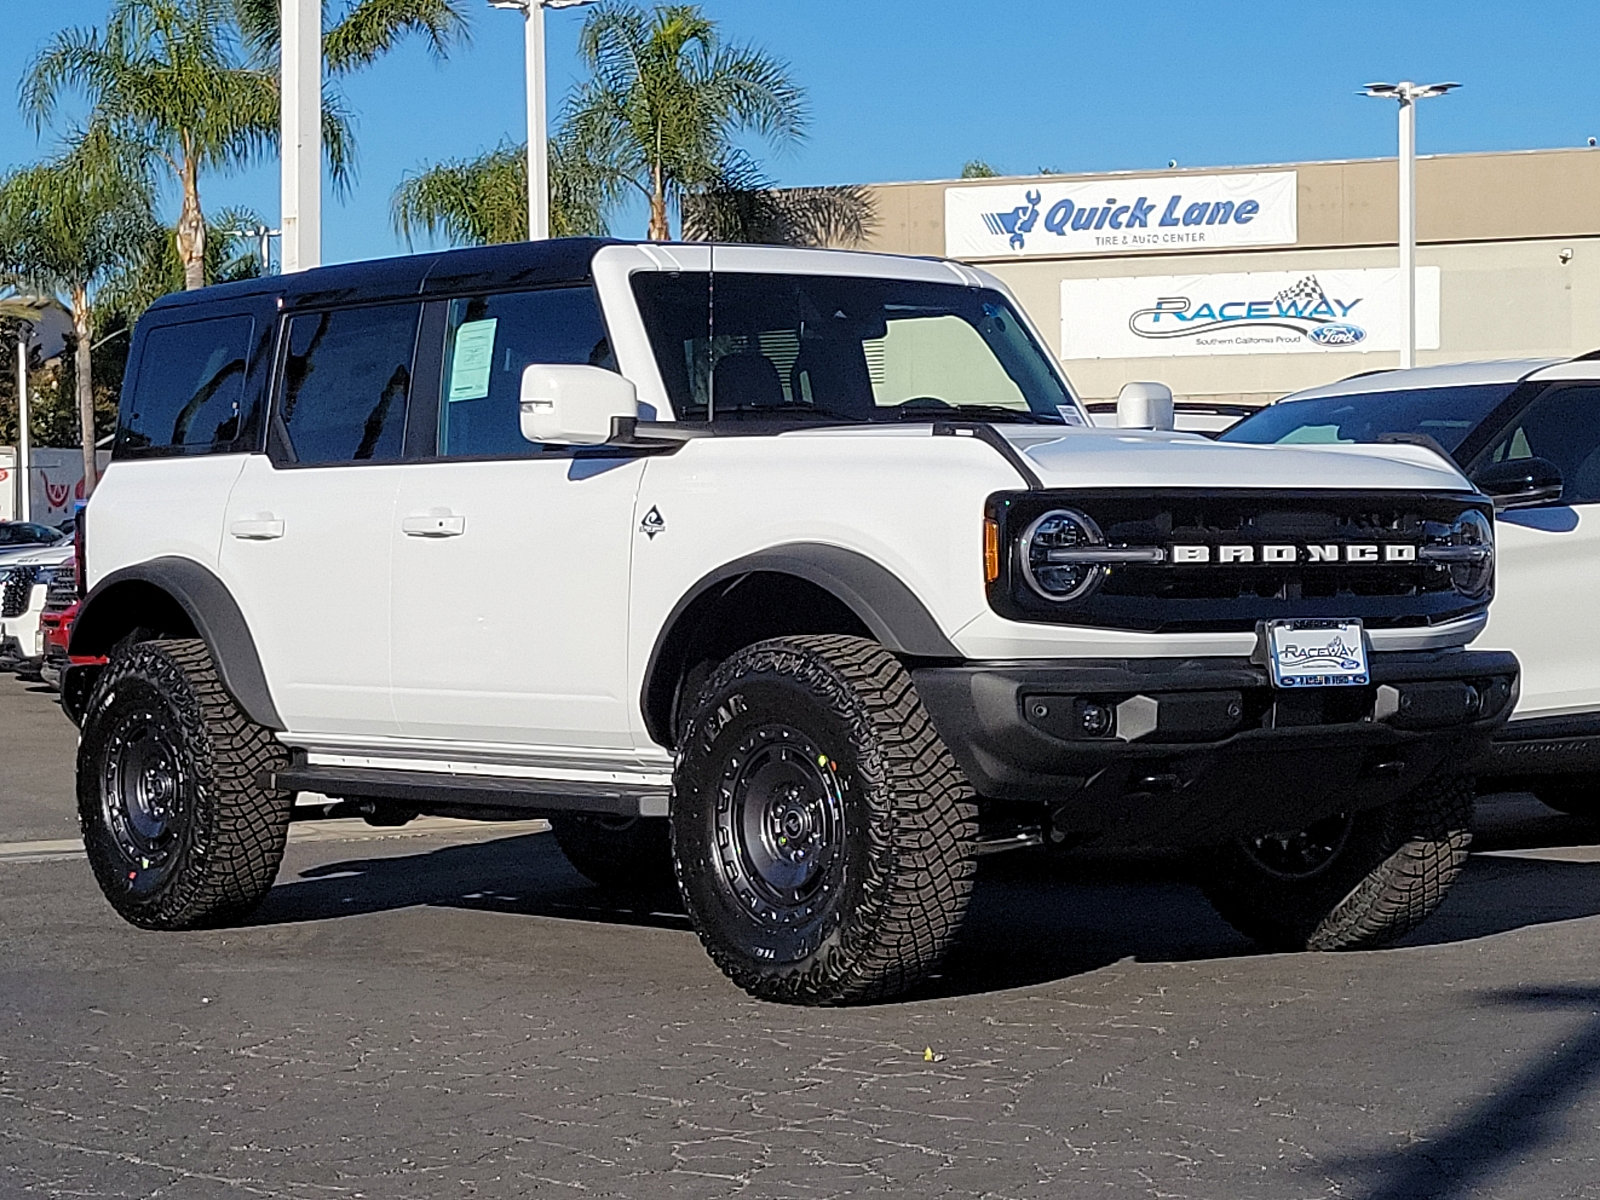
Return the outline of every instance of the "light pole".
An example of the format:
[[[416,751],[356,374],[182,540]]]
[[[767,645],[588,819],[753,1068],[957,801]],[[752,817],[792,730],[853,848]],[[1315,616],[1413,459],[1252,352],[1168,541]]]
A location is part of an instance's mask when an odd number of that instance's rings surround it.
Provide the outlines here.
[[[1399,104],[1398,168],[1399,178],[1399,260],[1404,331],[1401,349],[1400,367],[1414,367],[1416,339],[1415,266],[1416,223],[1415,216],[1415,104],[1418,100],[1441,95],[1461,85],[1453,82],[1425,84],[1402,81],[1398,83],[1370,83],[1361,94],[1366,96],[1396,100]]]
[[[31,326],[19,322],[17,347],[18,427],[18,440],[16,462],[18,485],[16,508],[17,519],[26,522],[31,520],[31,503],[30,470],[31,465],[30,426],[31,418],[29,398],[28,353],[32,331]]]
[[[322,51],[321,0],[281,0],[281,85],[280,90],[281,214],[282,218],[281,269],[286,274],[321,265],[321,125]]]
[[[545,77],[544,10],[577,7],[591,3],[595,0],[490,0],[490,7],[521,11],[525,20],[525,83],[528,131],[528,218],[529,240],[544,240],[549,238],[549,190],[548,135]]]

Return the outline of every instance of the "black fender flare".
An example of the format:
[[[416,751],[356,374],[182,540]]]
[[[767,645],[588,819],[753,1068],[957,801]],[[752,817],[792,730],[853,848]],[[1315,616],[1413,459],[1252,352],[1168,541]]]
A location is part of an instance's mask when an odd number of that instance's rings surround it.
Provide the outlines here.
[[[832,595],[854,614],[878,642],[893,653],[922,659],[961,660],[963,656],[914,592],[885,566],[858,552],[825,543],[791,543],[766,549],[728,562],[705,575],[681,597],[660,628],[644,672],[639,703],[649,724],[654,680],[684,614],[713,589],[756,573],[792,576],[807,581]],[[659,739],[665,731],[652,729],[651,734]]]
[[[185,614],[196,633],[210,648],[225,687],[251,720],[276,732],[286,729],[273,701],[254,640],[239,606],[224,583],[214,573],[192,559],[170,556],[114,571],[99,581],[83,600],[71,634],[69,652],[72,656],[106,656],[124,633],[117,597],[128,595],[130,584],[146,584],[169,596]]]

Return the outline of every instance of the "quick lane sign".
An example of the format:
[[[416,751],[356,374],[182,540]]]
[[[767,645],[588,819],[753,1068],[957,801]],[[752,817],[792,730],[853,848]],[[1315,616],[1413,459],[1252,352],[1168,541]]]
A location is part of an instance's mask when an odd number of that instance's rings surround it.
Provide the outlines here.
[[[1396,269],[1356,269],[1232,273],[1063,280],[1061,287],[1061,342],[1063,359],[1136,358],[1201,355],[1304,354],[1398,350],[1403,336],[1400,278]],[[1439,348],[1440,272],[1436,266],[1417,269],[1417,348]]]
[[[1295,171],[1266,173],[1109,178],[1082,182],[1030,182],[952,187],[945,191],[946,255],[955,258],[1031,257],[1089,253],[1125,253],[1143,250],[1204,250],[1246,246],[1293,245],[1297,238],[1297,192]]]

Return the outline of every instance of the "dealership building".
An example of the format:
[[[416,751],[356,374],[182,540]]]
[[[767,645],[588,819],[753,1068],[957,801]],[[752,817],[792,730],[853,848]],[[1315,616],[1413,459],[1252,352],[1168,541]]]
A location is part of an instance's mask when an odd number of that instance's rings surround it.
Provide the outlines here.
[[[991,270],[1017,293],[1086,400],[1111,400],[1127,380],[1165,381],[1179,397],[1201,402],[1258,404],[1302,388],[1398,364],[1401,335],[1396,161],[1376,159],[1248,167],[889,184],[871,187],[879,223],[863,249],[956,258]],[[1417,364],[1529,356],[1572,356],[1600,349],[1600,149],[1422,156],[1417,163]]]

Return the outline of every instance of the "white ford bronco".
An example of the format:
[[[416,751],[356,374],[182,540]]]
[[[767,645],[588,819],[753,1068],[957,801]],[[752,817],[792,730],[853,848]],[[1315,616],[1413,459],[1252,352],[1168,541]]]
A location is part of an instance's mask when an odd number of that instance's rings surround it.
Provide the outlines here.
[[[84,517],[83,599],[63,701],[81,729],[77,787],[86,846],[100,886],[123,917],[148,929],[186,928],[237,920],[271,887],[301,791],[337,799],[317,811],[399,822],[419,813],[546,817],[575,867],[603,886],[643,885],[674,873],[689,915],[716,964],[753,995],[804,1004],[894,996],[928,975],[958,932],[980,853],[1013,846],[1150,845],[1196,849],[1208,896],[1236,927],[1270,946],[1331,949],[1373,945],[1403,933],[1436,907],[1466,854],[1472,784],[1459,774],[1514,706],[1516,659],[1465,649],[1484,624],[1493,578],[1492,503],[1426,447],[1230,447],[1155,429],[1094,429],[1015,299],[990,275],[955,263],[838,252],[573,240],[438,253],[229,285],[161,300],[137,326],[111,464]],[[1128,394],[1157,415],[1171,395],[1146,384]]]

